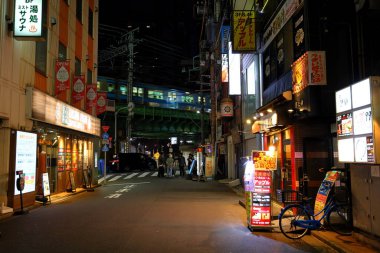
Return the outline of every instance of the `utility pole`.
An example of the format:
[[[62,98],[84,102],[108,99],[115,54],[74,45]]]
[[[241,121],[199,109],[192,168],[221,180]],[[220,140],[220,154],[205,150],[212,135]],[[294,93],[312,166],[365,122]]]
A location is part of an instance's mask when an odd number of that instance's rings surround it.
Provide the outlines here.
[[[128,113],[126,129],[126,153],[129,153],[130,149],[130,145],[132,128],[132,118],[134,113],[133,111],[134,105],[132,99],[133,82],[134,60],[134,50],[135,44],[139,42],[139,41],[134,39],[134,33],[139,31],[139,27],[127,33],[128,49],[128,81],[127,90],[128,94],[127,98],[128,106]]]

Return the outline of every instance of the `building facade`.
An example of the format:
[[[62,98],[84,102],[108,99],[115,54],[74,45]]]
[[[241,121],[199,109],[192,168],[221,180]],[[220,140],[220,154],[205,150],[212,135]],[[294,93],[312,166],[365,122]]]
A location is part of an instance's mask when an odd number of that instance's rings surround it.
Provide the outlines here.
[[[74,1],[56,0],[26,1],[10,0],[0,2],[0,18],[7,21],[0,25],[0,137],[0,202],[16,209],[20,208],[19,193],[16,187],[17,172],[22,171],[25,181],[24,207],[33,205],[36,197],[46,195],[46,185],[50,191],[48,195],[69,190],[74,190],[83,184],[85,171],[94,171],[100,135],[100,120],[95,117],[95,107],[89,106],[84,94],[87,86],[96,85],[97,70],[98,0],[78,0]],[[22,157],[31,157],[35,148],[36,161],[22,159]],[[27,163],[32,167],[27,169],[19,165]],[[27,140],[23,146],[22,138]],[[24,148],[29,144],[31,148]]]

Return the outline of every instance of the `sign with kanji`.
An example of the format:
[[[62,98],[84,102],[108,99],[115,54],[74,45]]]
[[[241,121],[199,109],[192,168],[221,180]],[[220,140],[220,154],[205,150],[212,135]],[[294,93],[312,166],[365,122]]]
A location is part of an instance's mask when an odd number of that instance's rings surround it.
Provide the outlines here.
[[[240,11],[233,11],[232,19],[233,35],[233,42],[232,51],[236,52],[239,51],[256,51],[255,32],[255,11],[248,11],[242,10]]]
[[[14,37],[42,37],[42,29],[43,21],[42,17],[43,5],[43,0],[15,0],[14,11],[14,32],[13,30]]]

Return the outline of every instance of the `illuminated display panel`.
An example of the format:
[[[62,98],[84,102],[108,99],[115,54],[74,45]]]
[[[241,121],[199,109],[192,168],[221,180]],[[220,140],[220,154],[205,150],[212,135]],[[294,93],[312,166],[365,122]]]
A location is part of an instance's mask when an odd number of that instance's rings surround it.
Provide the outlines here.
[[[369,108],[360,109],[362,110],[353,111],[354,133],[356,135],[366,134],[374,132],[372,130],[373,125],[372,122],[372,114],[371,107],[367,107]]]
[[[347,139],[342,139],[338,140],[338,149],[339,161],[344,162],[354,162],[354,151],[353,138],[349,138]]]
[[[352,110],[351,101],[351,89],[352,88],[348,87],[346,88],[345,88],[336,92],[336,112],[338,113],[350,110],[351,108]]]
[[[354,109],[363,106],[371,104],[371,100],[370,85],[370,79],[366,79],[351,86],[352,88],[352,108]]]

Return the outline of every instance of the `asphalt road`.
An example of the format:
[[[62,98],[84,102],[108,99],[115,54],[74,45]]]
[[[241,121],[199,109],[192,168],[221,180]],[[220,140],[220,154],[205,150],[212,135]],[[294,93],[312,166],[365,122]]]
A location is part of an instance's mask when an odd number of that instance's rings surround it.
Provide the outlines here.
[[[142,177],[137,177],[144,173],[140,172],[132,177],[127,177],[132,173],[111,175],[105,185],[96,188],[94,192],[85,192],[75,195],[60,202],[56,202],[30,210],[28,214],[8,218],[0,221],[0,231],[3,235],[0,239],[0,252],[50,253],[103,252],[151,252],[158,253],[179,252],[183,253],[190,252],[255,252],[259,253],[288,252],[336,252],[312,236],[307,236],[302,240],[291,240],[286,238],[280,233],[267,231],[253,232],[247,229],[245,209],[239,204],[239,197],[228,186],[215,181],[199,182],[178,178],[157,178],[149,173]],[[121,176],[114,180],[115,176]]]

